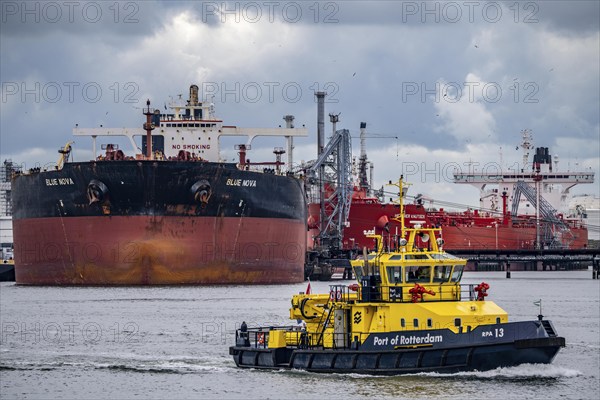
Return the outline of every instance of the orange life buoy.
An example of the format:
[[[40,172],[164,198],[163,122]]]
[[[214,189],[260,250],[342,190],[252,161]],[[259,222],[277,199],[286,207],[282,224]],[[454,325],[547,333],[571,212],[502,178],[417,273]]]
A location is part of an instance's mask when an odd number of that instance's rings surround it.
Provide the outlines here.
[[[257,336],[257,343],[262,345],[263,343],[264,345],[264,333],[258,333]]]

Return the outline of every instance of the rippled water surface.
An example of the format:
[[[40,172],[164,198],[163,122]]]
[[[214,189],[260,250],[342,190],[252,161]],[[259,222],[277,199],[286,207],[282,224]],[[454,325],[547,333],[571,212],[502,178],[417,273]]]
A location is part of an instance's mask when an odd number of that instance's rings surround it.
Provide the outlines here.
[[[233,331],[244,319],[250,326],[288,323],[290,295],[305,289],[306,284],[271,286],[81,288],[16,286],[12,283],[0,283],[0,398],[221,398],[411,398],[510,399],[600,399],[600,281],[591,279],[591,271],[561,272],[512,272],[512,279],[505,279],[504,273],[491,272],[465,273],[462,283],[478,283],[484,280],[490,284],[489,297],[507,311],[511,321],[535,319],[539,309],[532,303],[542,298],[544,315],[553,322],[560,335],[566,337],[567,345],[550,365],[528,365],[491,371],[453,374],[422,374],[392,377],[329,374],[325,375],[296,371],[262,371],[237,369],[227,351],[233,340]],[[328,290],[328,282],[311,282],[313,292]]]

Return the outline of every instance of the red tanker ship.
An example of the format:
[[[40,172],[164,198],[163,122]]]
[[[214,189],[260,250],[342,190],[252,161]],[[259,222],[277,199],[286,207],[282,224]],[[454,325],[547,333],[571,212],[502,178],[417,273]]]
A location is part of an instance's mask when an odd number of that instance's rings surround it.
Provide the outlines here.
[[[591,171],[567,172],[557,171],[557,164],[553,169],[552,160],[547,148],[537,148],[532,162],[528,161],[531,148],[531,133],[525,129],[521,146],[523,150],[523,169],[517,172],[455,172],[454,182],[471,184],[480,190],[480,209],[469,209],[465,211],[446,211],[442,208],[434,209],[432,200],[417,195],[412,204],[405,204],[406,226],[417,225],[442,228],[445,250],[507,249],[566,248],[571,249],[586,248],[588,241],[588,231],[582,215],[567,217],[556,210],[565,206],[570,188],[581,183],[593,183],[595,174]],[[360,249],[373,246],[371,239],[365,238],[364,231],[374,229],[390,240],[400,231],[399,225],[392,218],[399,213],[398,204],[384,202],[381,196],[368,195],[374,193],[366,173],[368,163],[364,146],[365,131],[361,128],[361,155],[348,218],[344,228],[342,244],[345,250]],[[312,202],[309,206],[309,225],[312,237],[317,237],[320,205]],[[327,187],[325,197],[334,189]]]

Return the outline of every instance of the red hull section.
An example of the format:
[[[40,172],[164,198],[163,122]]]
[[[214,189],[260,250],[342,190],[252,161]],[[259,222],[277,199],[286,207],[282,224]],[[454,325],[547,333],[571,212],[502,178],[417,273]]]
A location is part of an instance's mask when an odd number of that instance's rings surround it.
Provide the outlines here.
[[[17,284],[46,285],[141,285],[295,283],[303,281],[306,226],[301,222],[287,219],[212,217],[114,216],[108,217],[40,218],[13,220],[15,249],[16,279]]]
[[[447,250],[460,249],[499,249],[503,250],[526,249],[534,249],[536,237],[536,228],[519,228],[503,226],[499,225],[497,231],[494,226],[490,227],[462,226],[443,226],[443,238],[445,242],[444,248]],[[569,248],[574,249],[581,249],[587,246],[588,238],[586,229],[579,228],[570,230],[573,235]]]
[[[445,250],[468,249],[501,249],[510,250],[535,248],[536,232],[534,222],[530,220],[522,221],[520,225],[510,225],[507,219],[505,225],[503,219],[484,215],[475,212],[465,213],[450,213],[442,211],[428,212],[422,206],[411,204],[406,206],[405,223],[408,227],[418,223],[424,225],[441,227]],[[372,239],[365,238],[364,231],[374,229],[385,236],[394,235],[400,232],[400,224],[391,219],[400,212],[398,205],[387,203],[382,204],[375,199],[362,199],[352,204],[348,220],[349,224],[344,231],[343,246],[347,249],[368,247],[373,248]],[[569,223],[572,236],[566,241],[571,249],[578,249],[587,247],[588,239],[588,230],[579,223]],[[312,228],[308,236],[315,237],[318,233],[319,204],[309,204],[309,228]]]

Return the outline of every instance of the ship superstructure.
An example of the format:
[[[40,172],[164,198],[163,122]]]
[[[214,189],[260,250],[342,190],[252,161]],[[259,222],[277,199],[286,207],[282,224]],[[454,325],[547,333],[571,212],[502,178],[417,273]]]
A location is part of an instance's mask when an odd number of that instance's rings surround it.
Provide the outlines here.
[[[500,166],[485,168],[481,171],[471,169],[465,172],[455,171],[454,176],[454,183],[461,184],[469,184],[480,190],[480,209],[498,213],[502,212],[502,196],[506,195],[513,215],[535,215],[538,208],[536,201],[528,198],[522,190],[516,190],[520,183],[524,183],[535,191],[539,191],[540,195],[556,213],[566,213],[568,209],[568,201],[570,197],[570,189],[579,184],[590,184],[594,182],[594,173],[591,169],[586,171],[560,171],[558,167],[558,156],[552,156],[547,147],[537,147],[532,159],[530,155],[532,148],[533,150],[531,130],[523,130],[521,146],[523,153],[522,166],[503,170]],[[520,197],[516,196],[517,192],[521,193]]]
[[[521,169],[502,171],[498,165],[478,171],[473,168],[465,172],[455,171],[454,183],[474,185],[480,192],[480,209],[469,208],[463,211],[451,211],[434,207],[434,201],[422,195],[416,195],[412,204],[406,204],[406,226],[420,225],[442,227],[447,250],[497,249],[510,250],[552,248],[580,249],[588,245],[588,230],[582,213],[576,215],[569,213],[567,205],[571,188],[578,184],[589,184],[594,182],[594,171],[559,171],[557,158],[550,155],[548,148],[537,147],[532,160],[530,154],[533,148],[531,132],[526,130],[522,132],[523,163]],[[364,143],[364,124],[361,124],[361,156],[354,168],[356,176],[350,211],[343,235],[343,248],[358,250],[370,243],[364,238],[363,231],[374,229],[385,237],[395,234],[400,229],[392,217],[398,213],[397,205],[383,201],[383,190],[373,190],[372,165],[367,159]],[[319,204],[309,204],[309,219],[319,221]],[[309,224],[313,238],[318,234],[315,224]],[[371,180],[366,174],[370,169]]]
[[[73,135],[92,137],[95,160],[76,163],[70,160],[72,142],[59,149],[60,159],[55,170],[48,171],[32,170],[14,176],[12,184],[16,279],[20,284],[101,285],[272,283],[298,282],[303,279],[304,254],[306,249],[306,205],[302,180],[277,168],[263,168],[267,165],[280,166],[281,162],[250,163],[245,157],[253,138],[260,135],[288,138],[307,135],[306,129],[284,128],[247,129],[228,126],[214,116],[211,103],[198,101],[198,86],[191,85],[188,103],[171,103],[171,113],[162,114],[147,101],[143,113],[146,119],[141,128],[74,128]],[[240,146],[240,163],[227,163],[220,161],[219,138],[225,135],[245,135],[248,141]],[[97,155],[97,137],[111,140],[115,135],[129,138],[133,154],[124,151],[111,142],[101,144],[105,154]]]
[[[294,137],[307,137],[307,130],[303,128],[294,128],[292,124],[284,128],[243,128],[235,126],[224,125],[222,120],[215,116],[214,104],[208,101],[199,101],[198,85],[191,85],[189,99],[185,102],[180,99],[170,102],[168,107],[171,111],[163,114],[159,109],[145,109],[145,114],[149,120],[143,127],[135,128],[85,128],[77,127],[73,129],[73,136],[86,136],[92,138],[94,156],[97,156],[96,137],[126,137],[130,142],[132,154],[137,154],[135,159],[180,160],[199,160],[213,162],[222,162],[220,150],[220,138],[228,136],[246,136],[248,141],[239,145],[245,150],[250,150],[253,139],[258,136],[267,136],[285,138],[289,148]],[[147,144],[151,140],[152,153],[148,153]],[[136,141],[136,137],[141,137],[141,147]],[[285,116],[289,119],[293,120],[294,116]],[[289,153],[288,158],[293,156]]]
[[[15,164],[12,160],[6,159],[0,166],[0,238],[1,260],[12,260],[13,256],[13,245],[12,222],[12,200],[11,177],[13,173],[20,171],[20,167]]]

